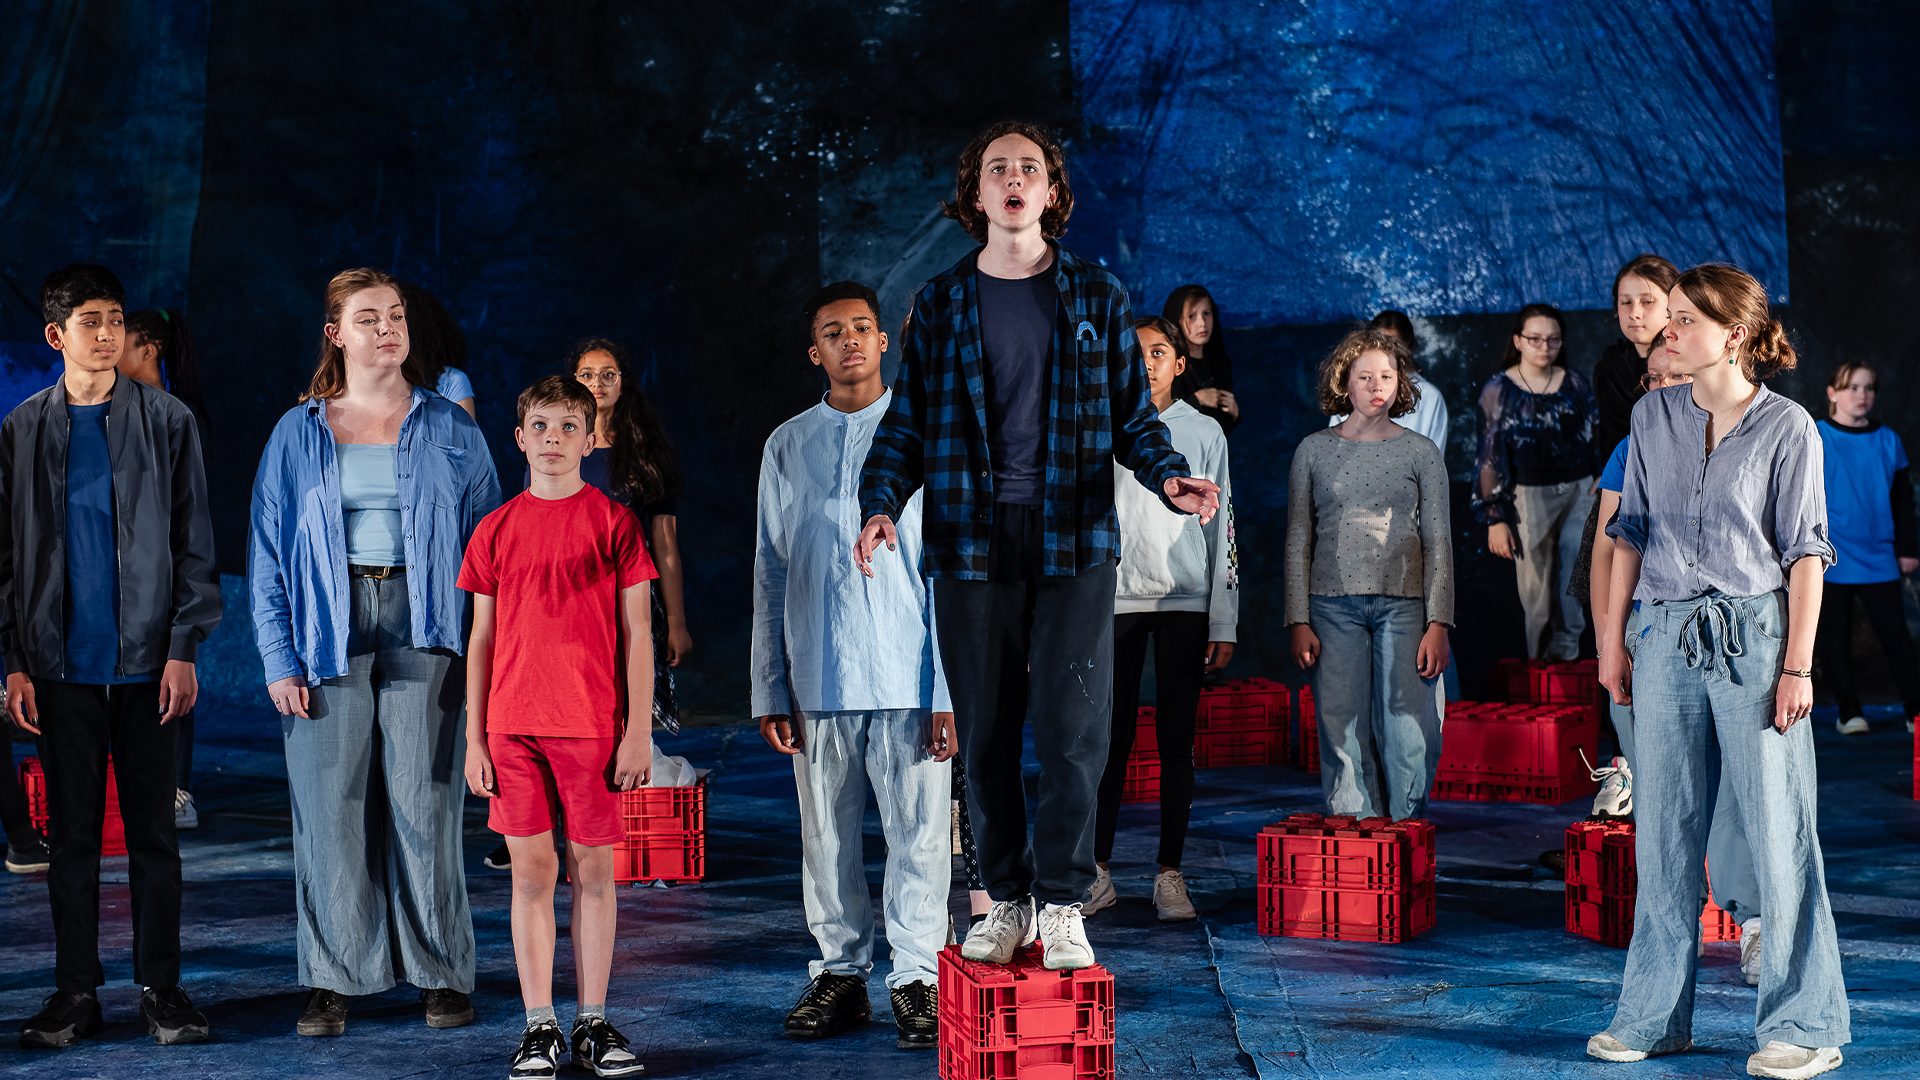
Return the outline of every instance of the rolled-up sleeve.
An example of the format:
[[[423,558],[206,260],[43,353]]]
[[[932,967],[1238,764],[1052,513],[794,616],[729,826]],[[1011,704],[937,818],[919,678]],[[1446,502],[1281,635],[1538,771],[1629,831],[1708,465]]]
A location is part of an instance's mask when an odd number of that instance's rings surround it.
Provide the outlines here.
[[[1829,539],[1824,480],[1824,447],[1812,420],[1802,411],[1797,417],[1799,423],[1781,439],[1773,468],[1775,492],[1773,530],[1784,573],[1800,560],[1809,556],[1821,559],[1824,568],[1835,563],[1835,550]]]

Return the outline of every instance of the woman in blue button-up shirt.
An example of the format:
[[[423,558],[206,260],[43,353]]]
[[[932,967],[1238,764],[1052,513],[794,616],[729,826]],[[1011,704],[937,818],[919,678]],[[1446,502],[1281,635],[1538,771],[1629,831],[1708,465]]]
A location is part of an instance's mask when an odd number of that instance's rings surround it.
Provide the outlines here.
[[[474,939],[461,861],[463,629],[466,598],[454,585],[468,535],[501,498],[491,458],[478,427],[460,407],[426,388],[410,354],[403,301],[393,280],[376,270],[342,271],[329,284],[319,362],[309,392],[276,426],[260,463],[253,491],[248,570],[255,630],[270,698],[281,715],[291,791],[300,978],[312,992],[296,1028],[302,1035],[338,1035],[345,1029],[347,995],[380,993],[402,979],[425,990],[427,1023],[438,1028],[468,1023],[474,974]]]

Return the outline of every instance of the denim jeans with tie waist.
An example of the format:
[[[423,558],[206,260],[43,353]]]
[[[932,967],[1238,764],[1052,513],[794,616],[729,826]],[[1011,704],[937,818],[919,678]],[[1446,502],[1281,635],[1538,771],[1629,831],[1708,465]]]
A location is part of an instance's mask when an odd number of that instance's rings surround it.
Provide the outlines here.
[[[1781,734],[1771,723],[1787,628],[1786,594],[1777,592],[1746,598],[1713,593],[1687,600],[1646,602],[1629,619],[1625,644],[1633,662],[1636,851],[1639,880],[1635,925],[1616,1013],[1608,1031],[1628,1047],[1653,1052],[1675,1051],[1690,1043],[1702,864],[1718,770],[1728,770],[1752,854],[1767,921],[1754,1028],[1759,1045],[1775,1039],[1807,1047],[1839,1046],[1850,1041],[1848,1008],[1816,824],[1816,771],[1810,722],[1803,720]]]

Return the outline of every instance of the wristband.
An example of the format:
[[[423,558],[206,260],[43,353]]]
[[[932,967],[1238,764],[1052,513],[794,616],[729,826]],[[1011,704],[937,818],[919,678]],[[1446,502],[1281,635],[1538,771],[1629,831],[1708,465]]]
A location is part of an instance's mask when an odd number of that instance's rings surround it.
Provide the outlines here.
[[[1811,679],[1812,673],[1811,668],[1804,670],[1797,670],[1783,667],[1782,674],[1789,676]]]

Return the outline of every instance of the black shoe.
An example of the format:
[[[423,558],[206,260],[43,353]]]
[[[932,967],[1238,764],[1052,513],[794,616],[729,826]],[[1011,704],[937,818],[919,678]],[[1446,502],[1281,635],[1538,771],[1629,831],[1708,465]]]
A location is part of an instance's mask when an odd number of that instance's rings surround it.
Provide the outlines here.
[[[97,1031],[101,1024],[101,1012],[97,998],[93,993],[77,992],[56,992],[45,999],[42,1010],[27,1021],[20,1033],[21,1044],[26,1047],[53,1048],[65,1047]]]
[[[628,1040],[602,1017],[593,1017],[574,1025],[571,1038],[572,1062],[576,1068],[592,1071],[596,1076],[604,1078],[633,1076],[644,1072],[644,1066],[630,1050]]]
[[[555,1077],[567,1051],[565,1040],[557,1023],[549,1021],[527,1028],[520,1045],[512,1057],[509,1075],[510,1080],[550,1080]]]
[[[433,988],[422,991],[427,1026],[431,1028],[454,1028],[471,1024],[476,1017],[467,994],[445,988]]]
[[[506,843],[501,843],[491,852],[483,858],[483,866],[490,869],[499,870],[509,870],[511,866],[510,853]]]
[[[343,995],[327,989],[314,989],[310,994],[305,1007],[296,1024],[296,1034],[303,1036],[342,1036],[346,1029],[348,1010],[347,1000]]]
[[[9,845],[6,850],[5,866],[8,871],[17,874],[28,874],[48,871],[50,864],[50,852],[43,837],[34,832],[24,843]]]
[[[163,989],[148,989],[143,991],[141,999],[141,1015],[148,1033],[161,1045],[205,1042],[209,1037],[210,1030],[207,1017],[194,1006],[186,993],[176,986]]]
[[[871,1009],[864,980],[858,977],[824,972],[813,981],[784,1020],[787,1035],[809,1039],[828,1037],[870,1021]]]
[[[903,1050],[935,1049],[938,1042],[937,990],[934,984],[925,982],[912,982],[892,990],[890,996],[897,1032],[897,1046]]]

